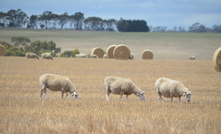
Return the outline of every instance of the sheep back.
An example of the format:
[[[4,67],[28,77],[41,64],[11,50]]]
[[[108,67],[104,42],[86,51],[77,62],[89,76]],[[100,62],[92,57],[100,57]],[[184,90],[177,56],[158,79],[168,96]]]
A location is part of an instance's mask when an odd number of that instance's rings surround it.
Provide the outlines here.
[[[42,55],[42,59],[52,59],[53,61],[53,56],[52,58],[51,53],[43,53]]]
[[[168,98],[175,97],[179,97],[183,95],[183,91],[188,91],[188,89],[184,87],[183,83],[179,81],[174,80],[162,77],[158,79],[155,83],[155,85],[157,92],[160,92],[164,97]]]
[[[27,59],[31,58],[35,58],[39,59],[39,56],[38,58],[37,54],[29,52],[26,53],[26,57]]]
[[[74,91],[75,91],[75,87],[74,86],[70,80],[69,78],[58,75],[51,74],[45,73],[47,74],[43,74],[39,79],[40,83],[45,85],[49,90],[54,91],[61,91],[61,89],[65,90],[65,92],[70,92],[70,93]]]
[[[133,93],[137,93],[138,92],[136,86],[131,80],[119,77],[111,76],[107,76],[109,77],[106,77],[104,81],[105,85],[105,86],[109,87],[109,88],[113,94],[120,94],[122,92],[123,94],[130,95]]]

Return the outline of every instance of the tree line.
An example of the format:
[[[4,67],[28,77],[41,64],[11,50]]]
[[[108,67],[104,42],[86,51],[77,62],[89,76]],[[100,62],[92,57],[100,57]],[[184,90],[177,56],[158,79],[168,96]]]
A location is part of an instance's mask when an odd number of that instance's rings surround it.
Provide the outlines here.
[[[115,19],[103,19],[99,17],[91,17],[85,18],[83,13],[79,12],[76,12],[76,13],[72,15],[68,15],[66,12],[62,14],[56,14],[50,11],[44,11],[43,14],[39,15],[31,15],[30,17],[20,9],[16,10],[12,9],[5,13],[0,11],[0,27],[10,27],[23,28],[44,29],[69,29],[80,30],[101,31],[122,31],[118,27],[123,24],[118,23],[122,20],[130,23],[125,24],[125,26],[129,28],[125,29],[121,29],[125,32],[129,32],[133,31],[140,32],[149,32],[149,28],[147,24],[144,20],[127,20],[121,19],[119,22]]]
[[[15,10],[12,9],[5,13],[0,11],[0,27],[11,27],[22,28],[45,29],[72,29],[76,30],[99,31],[108,31],[131,32],[205,32],[213,32],[220,33],[221,31],[221,25],[214,25],[210,28],[209,28],[204,25],[197,22],[192,25],[187,29],[183,27],[176,27],[176,26],[171,29],[167,29],[167,27],[163,26],[148,26],[146,21],[144,20],[126,20],[122,18],[119,19],[121,20],[111,19],[103,19],[99,17],[89,17],[85,18],[83,13],[81,12],[77,12],[74,14],[70,15],[66,12],[62,14],[56,14],[50,11],[44,11],[43,14],[37,15],[31,15],[30,17],[24,12],[21,9]]]

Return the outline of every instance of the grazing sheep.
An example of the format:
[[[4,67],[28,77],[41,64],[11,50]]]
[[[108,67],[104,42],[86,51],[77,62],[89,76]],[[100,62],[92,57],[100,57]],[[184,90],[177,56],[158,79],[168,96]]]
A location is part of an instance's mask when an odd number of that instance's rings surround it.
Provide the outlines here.
[[[134,56],[131,52],[130,55],[129,59],[131,60],[134,60]]]
[[[179,97],[179,102],[181,102],[181,97],[183,96],[185,97],[187,102],[190,102],[191,92],[184,86],[182,82],[170,79],[163,77],[162,77],[157,80],[156,79],[155,86],[158,93],[158,97],[159,101],[162,101],[163,102],[162,96],[166,97],[167,98],[171,98],[171,102],[173,101],[173,97]]]
[[[104,54],[103,58],[108,58],[107,54]]]
[[[88,56],[89,55],[85,54],[81,53],[82,54],[76,54],[75,57],[78,58],[84,58]]]
[[[134,94],[140,98],[141,100],[145,100],[144,91],[143,91],[134,84],[131,80],[119,77],[111,76],[109,76],[104,79],[104,83],[106,90],[106,100],[109,101],[109,94],[111,93],[120,95],[119,99],[119,101],[122,97],[124,93],[126,95],[126,99],[128,99],[128,95]]]
[[[96,55],[90,55],[90,58],[100,58]]]
[[[38,58],[37,54],[28,52],[27,51],[26,56],[27,59],[31,58],[34,59],[32,58],[37,58],[39,61],[39,56]]]
[[[73,99],[77,99],[78,98],[78,94],[73,84],[70,80],[69,78],[58,75],[56,75],[47,73],[42,75],[41,75],[39,79],[40,83],[42,87],[41,91],[40,92],[40,100],[42,97],[43,92],[44,94],[45,99],[46,97],[46,90],[47,88],[52,91],[61,91],[62,93],[62,100],[65,92],[66,95],[65,98],[68,96],[68,91],[71,94]]]
[[[191,60],[195,60],[196,56],[194,55],[192,56],[190,56],[189,59]]]
[[[52,58],[51,53],[42,53],[42,59],[52,59],[53,61],[53,56]]]

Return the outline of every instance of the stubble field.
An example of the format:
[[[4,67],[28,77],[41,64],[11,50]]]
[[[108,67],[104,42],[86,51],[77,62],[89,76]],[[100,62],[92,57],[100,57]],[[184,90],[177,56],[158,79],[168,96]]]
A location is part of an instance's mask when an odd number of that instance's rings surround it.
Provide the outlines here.
[[[28,60],[22,57],[0,57],[0,114],[0,133],[81,133],[106,133],[110,134],[141,133],[149,134],[170,133],[178,134],[189,133],[207,134],[211,133],[216,134],[221,134],[221,74],[215,71],[212,65],[212,61],[198,60],[199,61],[179,60],[131,60],[93,59],[59,58],[53,60]],[[47,90],[48,99],[39,100],[40,91],[39,76],[45,73],[51,73],[69,77],[76,87],[80,97],[75,101],[69,96],[62,101],[60,92],[52,92]],[[134,95],[129,96],[129,100],[125,100],[125,96],[119,101],[116,99],[120,96],[111,94],[109,103],[105,99],[105,91],[103,81],[105,77],[110,75],[129,78],[139,87],[145,91],[146,101],[141,101]],[[191,103],[186,103],[182,97],[182,103],[178,103],[178,99],[174,99],[174,103],[169,103],[170,99],[164,99],[165,103],[158,102],[158,97],[154,87],[154,83],[158,78],[162,76],[182,81],[187,88],[192,92]]]

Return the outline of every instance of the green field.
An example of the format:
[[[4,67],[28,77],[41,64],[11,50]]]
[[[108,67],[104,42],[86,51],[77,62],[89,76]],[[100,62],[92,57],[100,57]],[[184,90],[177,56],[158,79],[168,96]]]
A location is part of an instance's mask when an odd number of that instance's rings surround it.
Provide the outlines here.
[[[136,59],[141,59],[142,52],[146,49],[150,49],[154,54],[154,59],[162,60],[188,60],[190,55],[196,55],[196,60],[211,60],[214,52],[217,48],[221,46],[221,34],[211,33],[128,33],[106,32],[83,31],[65,30],[42,30],[24,29],[20,29],[0,28],[0,40],[10,42],[11,37],[16,36],[23,36],[27,37],[32,41],[40,40],[41,41],[54,41],[57,45],[57,47],[61,47],[62,51],[69,50],[73,50],[78,48],[81,53],[89,54],[91,50],[95,47],[100,47],[106,51],[107,47],[113,44],[124,44],[128,45],[131,51],[134,55]]]

